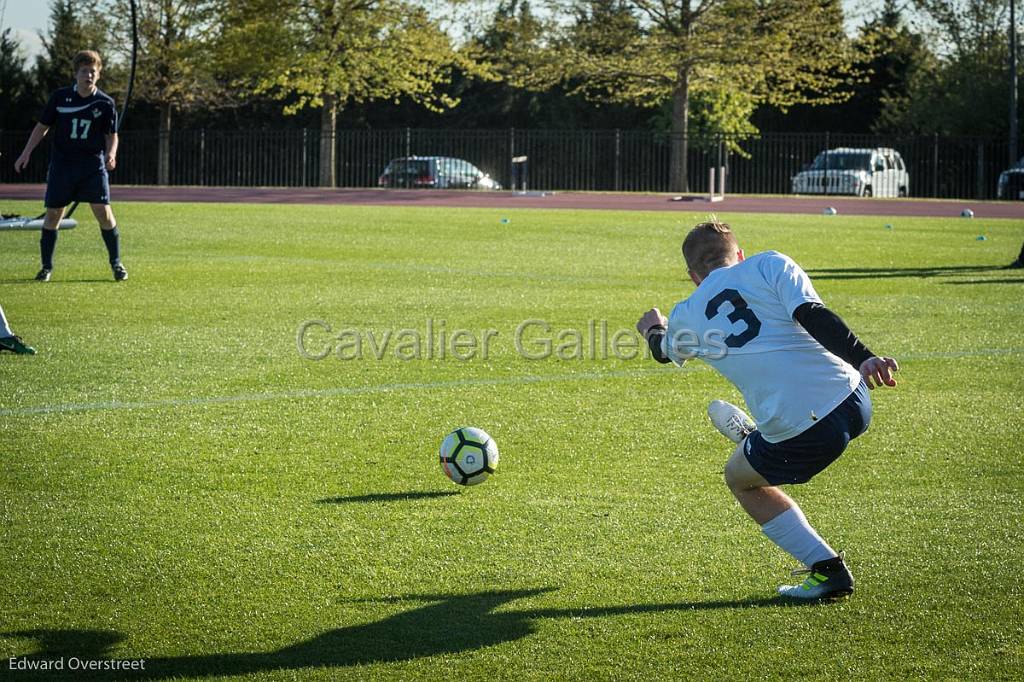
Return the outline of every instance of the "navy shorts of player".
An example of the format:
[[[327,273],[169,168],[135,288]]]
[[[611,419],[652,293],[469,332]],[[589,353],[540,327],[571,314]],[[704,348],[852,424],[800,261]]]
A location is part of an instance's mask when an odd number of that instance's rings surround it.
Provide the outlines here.
[[[869,426],[872,414],[871,398],[864,381],[839,405],[808,429],[794,437],[774,443],[765,440],[760,431],[754,431],[745,441],[744,452],[750,465],[772,485],[805,483],[826,468],[841,455],[852,440],[865,432]]]

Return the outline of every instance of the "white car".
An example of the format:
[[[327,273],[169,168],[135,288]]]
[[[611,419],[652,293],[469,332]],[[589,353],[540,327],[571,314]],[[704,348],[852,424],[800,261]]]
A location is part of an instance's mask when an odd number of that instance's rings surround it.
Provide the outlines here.
[[[1008,199],[1017,200],[1024,199],[1024,158],[1020,158],[1014,166],[1002,172],[998,178],[997,191],[997,197],[1000,199]]]
[[[792,178],[792,192],[800,194],[818,194],[849,195],[869,197],[908,197],[909,176],[902,158],[898,152],[890,148],[848,148],[842,147],[821,152],[809,166]]]

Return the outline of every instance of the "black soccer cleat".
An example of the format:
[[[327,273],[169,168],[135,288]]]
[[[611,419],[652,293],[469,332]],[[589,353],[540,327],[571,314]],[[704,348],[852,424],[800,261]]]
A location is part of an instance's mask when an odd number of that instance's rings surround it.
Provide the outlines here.
[[[807,577],[802,584],[779,586],[778,591],[781,596],[797,600],[806,601],[835,600],[850,595],[854,590],[854,579],[844,562],[844,558],[842,554],[834,558],[817,562],[809,568],[798,569],[793,571],[793,575],[807,574]]]
[[[33,355],[37,353],[35,349],[23,343],[21,339],[17,336],[0,338],[0,352],[11,352],[17,354]]]
[[[35,277],[35,281],[46,282],[51,280],[52,270],[44,267],[39,271]]]
[[[120,263],[118,263],[112,266],[112,270],[115,281],[123,281],[128,279],[128,273],[125,267]]]

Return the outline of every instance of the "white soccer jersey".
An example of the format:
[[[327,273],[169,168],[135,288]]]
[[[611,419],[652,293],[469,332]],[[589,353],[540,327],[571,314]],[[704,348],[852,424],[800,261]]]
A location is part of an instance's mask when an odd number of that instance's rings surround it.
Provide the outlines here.
[[[676,305],[669,317],[667,333],[662,343],[663,352],[678,365],[695,356],[704,360],[728,379],[740,390],[765,440],[778,443],[803,432],[845,400],[861,381],[859,371],[826,350],[792,317],[795,309],[805,302],[822,303],[807,275],[790,257],[769,250],[732,266],[713,270],[690,297]]]

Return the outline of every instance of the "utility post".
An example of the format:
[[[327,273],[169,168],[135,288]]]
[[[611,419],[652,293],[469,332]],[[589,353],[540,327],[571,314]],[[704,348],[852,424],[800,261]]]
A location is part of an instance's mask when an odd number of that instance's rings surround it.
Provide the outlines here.
[[[1009,166],[1012,167],[1016,163],[1018,156],[1018,115],[1017,92],[1017,39],[1015,9],[1016,0],[1010,0],[1009,49],[1010,92],[1009,117]]]

